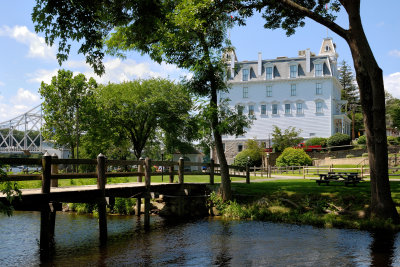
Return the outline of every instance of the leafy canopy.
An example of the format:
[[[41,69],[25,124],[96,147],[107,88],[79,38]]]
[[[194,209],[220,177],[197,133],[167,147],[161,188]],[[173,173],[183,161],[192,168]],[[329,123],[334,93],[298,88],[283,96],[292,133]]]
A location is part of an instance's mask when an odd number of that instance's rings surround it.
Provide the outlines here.
[[[284,150],[285,148],[290,147],[295,147],[304,140],[303,139],[303,138],[299,136],[301,132],[301,130],[296,130],[296,128],[291,126],[286,129],[282,132],[280,128],[275,125],[273,125],[274,131],[273,129],[272,138],[273,145],[272,146],[275,150],[279,152]]]
[[[312,164],[312,160],[308,154],[302,149],[298,149],[287,147],[277,159],[276,161],[276,165],[280,167],[283,166],[305,166],[310,165]]]

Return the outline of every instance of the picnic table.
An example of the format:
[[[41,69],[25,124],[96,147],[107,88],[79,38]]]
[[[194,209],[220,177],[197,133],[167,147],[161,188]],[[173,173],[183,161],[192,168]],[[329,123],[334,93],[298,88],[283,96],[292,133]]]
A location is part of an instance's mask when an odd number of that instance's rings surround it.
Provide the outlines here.
[[[329,172],[326,174],[319,174],[320,178],[320,179],[315,181],[320,185],[322,184],[320,183],[324,183],[329,186],[329,182],[334,181],[343,182],[346,186],[349,184],[353,184],[353,186],[354,186],[362,180],[358,175],[358,173],[350,172]]]

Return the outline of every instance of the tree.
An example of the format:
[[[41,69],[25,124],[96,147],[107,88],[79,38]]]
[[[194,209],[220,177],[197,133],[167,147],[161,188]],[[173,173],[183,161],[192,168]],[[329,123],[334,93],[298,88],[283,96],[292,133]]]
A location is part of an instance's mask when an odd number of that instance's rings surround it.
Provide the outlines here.
[[[275,125],[273,125],[274,129],[272,135],[272,141],[273,145],[272,146],[276,151],[280,152],[289,147],[295,147],[304,140],[303,139],[303,138],[298,135],[301,133],[301,130],[296,131],[296,128],[291,126],[284,130],[284,132],[278,127]]]
[[[274,1],[252,0],[247,1],[233,0],[227,6],[229,11],[237,11],[243,17],[236,20],[244,25],[244,18],[252,15],[254,11],[263,12],[263,16],[266,21],[265,27],[270,29],[283,28],[288,36],[294,34],[297,27],[303,27],[305,18],[307,17],[325,26],[343,38],[349,46],[352,56],[358,84],[367,140],[368,154],[371,173],[371,203],[370,208],[371,216],[384,219],[390,218],[396,223],[400,222],[400,218],[392,200],[388,175],[388,156],[385,117],[385,95],[382,70],[377,63],[363,28],[360,12],[360,0],[321,0],[317,1],[309,0],[286,0]],[[348,30],[335,23],[335,14],[343,8],[348,16]],[[330,4],[329,10],[325,7]]]
[[[341,98],[348,101],[345,112],[346,111],[349,117],[352,121],[352,139],[355,139],[357,134],[360,130],[364,128],[360,101],[359,97],[358,88],[351,67],[347,63],[347,62],[343,60],[339,69],[339,81],[343,88],[341,92]]]
[[[88,130],[88,121],[90,121],[90,112],[87,112],[93,103],[93,92],[97,85],[96,81],[92,77],[88,81],[83,74],[79,74],[74,77],[72,71],[63,70],[59,70],[57,76],[54,76],[50,84],[42,83],[39,92],[44,100],[42,105],[43,115],[45,121],[43,135],[46,139],[54,141],[56,147],[61,147],[66,146],[71,150],[72,158],[75,158],[75,148],[79,158],[78,150],[79,140],[82,133]]]
[[[190,120],[189,112],[192,107],[192,102],[189,94],[182,85],[178,85],[166,79],[154,78],[153,79],[132,81],[119,84],[109,84],[104,86],[100,86],[96,93],[96,99],[100,108],[109,115],[107,123],[112,131],[112,134],[118,136],[120,140],[129,140],[133,148],[136,158],[139,159],[148,141],[155,139],[156,129],[162,129],[165,135],[171,137],[170,140],[178,136],[190,138],[190,136],[185,136],[182,132],[184,128]]]
[[[393,96],[388,93],[386,93],[386,101],[387,122],[387,126],[390,127],[400,129],[400,99],[394,98]]]
[[[342,92],[341,93],[341,99],[346,100],[348,101],[347,110],[346,109],[347,112],[351,110],[351,105],[359,105],[360,103],[358,95],[358,88],[352,71],[351,66],[349,66],[345,60],[343,60],[339,69],[339,78],[338,76],[339,81],[343,88]]]
[[[189,70],[193,73],[193,77],[187,81],[187,85],[193,93],[201,97],[208,97],[209,101],[207,117],[212,134],[220,166],[221,178],[220,192],[224,200],[231,199],[231,192],[228,166],[223,149],[221,124],[218,111],[217,92],[226,90],[225,75],[225,63],[221,60],[222,54],[226,47],[226,28],[231,25],[230,17],[225,11],[225,6],[221,1],[205,0],[194,1],[190,0],[174,1],[170,0],[160,1],[114,1],[98,0],[94,3],[83,0],[69,1],[70,0],[54,1],[37,0],[32,15],[33,20],[36,24],[34,30],[45,32],[47,43],[51,45],[57,40],[59,44],[57,57],[60,63],[66,59],[70,51],[70,40],[83,41],[79,52],[85,54],[87,62],[91,64],[97,73],[104,73],[104,67],[102,62],[105,52],[122,57],[124,52],[134,50],[149,54],[152,59],[158,62],[164,61]]]

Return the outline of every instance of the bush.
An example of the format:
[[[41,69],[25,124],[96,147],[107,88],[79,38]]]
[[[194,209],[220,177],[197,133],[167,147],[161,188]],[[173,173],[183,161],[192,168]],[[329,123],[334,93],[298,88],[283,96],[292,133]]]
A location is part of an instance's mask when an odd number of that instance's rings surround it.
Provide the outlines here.
[[[368,153],[364,153],[363,152],[362,157],[368,157]]]
[[[276,162],[277,167],[278,166],[301,166],[310,165],[312,164],[312,160],[303,149],[288,148],[287,147],[277,159]]]
[[[113,211],[114,212],[118,214],[123,214],[127,215],[134,214],[134,209],[133,207],[136,201],[132,198],[115,198],[115,202],[114,206]]]
[[[257,153],[259,152],[252,150],[246,149],[237,154],[234,160],[234,165],[245,169],[247,162],[249,163],[249,166],[260,166],[262,162],[262,159],[260,153]],[[249,161],[248,158],[248,157],[250,157]]]
[[[349,145],[351,141],[351,137],[349,135],[340,133],[335,133],[335,134],[328,138],[327,143],[328,146],[336,146]]]
[[[346,157],[347,158],[354,158],[355,156],[351,154],[347,154]]]
[[[322,147],[326,147],[327,139],[328,138],[318,137],[314,137],[309,139],[305,142],[306,146],[317,145],[321,145]]]
[[[357,144],[364,144],[362,145],[366,144],[366,137],[367,136],[363,135],[359,137],[357,141]]]
[[[399,145],[399,142],[396,137],[391,136],[387,136],[387,141],[389,145]]]

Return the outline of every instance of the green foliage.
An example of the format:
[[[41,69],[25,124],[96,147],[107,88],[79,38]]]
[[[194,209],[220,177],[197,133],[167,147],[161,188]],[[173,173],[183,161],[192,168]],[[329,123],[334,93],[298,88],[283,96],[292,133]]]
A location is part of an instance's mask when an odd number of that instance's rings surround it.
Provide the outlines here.
[[[305,142],[306,146],[317,145],[321,145],[322,147],[326,147],[327,139],[328,138],[318,137],[313,137],[309,139]]]
[[[342,65],[339,68],[339,81],[343,88],[341,92],[341,99],[349,101],[348,102],[348,106],[347,104],[348,110],[346,111],[350,111],[352,109],[352,105],[356,105],[354,107],[357,112],[360,112],[361,110],[359,95],[358,91],[358,87],[350,65],[348,65],[346,61],[343,60],[340,64]]]
[[[7,216],[11,216],[14,210],[12,204],[13,201],[21,197],[21,191],[17,182],[9,181],[7,181],[7,175],[5,171],[3,169],[1,165],[0,166],[0,192],[6,196],[7,202],[8,203],[4,203],[0,202],[0,212],[9,215]]]
[[[289,147],[284,150],[281,155],[277,158],[276,163],[277,166],[303,166],[310,165],[312,164],[312,160],[303,149],[299,149],[291,148]]]
[[[95,213],[96,210],[97,212],[97,204],[89,203],[71,203],[68,205],[70,210],[73,211],[77,212],[79,214],[91,213]]]
[[[396,128],[400,129],[400,99],[395,98],[387,92],[386,97],[386,113],[387,119],[386,119],[388,127]]]
[[[352,154],[348,154],[347,153],[346,158],[353,158],[356,157]]]
[[[336,146],[349,145],[351,141],[351,137],[349,135],[340,133],[335,133],[335,134],[328,138],[327,143],[328,146]]]
[[[273,125],[274,129],[272,135],[272,140],[273,144],[272,146],[275,150],[279,152],[284,150],[286,148],[291,147],[295,147],[304,140],[303,139],[303,138],[299,136],[301,132],[301,130],[296,131],[296,128],[291,126],[287,128],[284,132],[279,128],[275,125]]]
[[[362,157],[368,157],[368,153],[364,153],[363,152]]]
[[[245,146],[246,148],[235,156],[234,165],[240,167],[245,168],[247,163],[251,166],[260,166],[262,163],[262,159],[264,152],[264,150],[261,145],[258,144],[257,141],[249,139],[246,143]]]
[[[175,84],[169,80],[156,78],[145,80],[139,80],[117,84],[109,84],[105,86],[100,86],[96,93],[96,97],[100,107],[106,115],[108,119],[107,124],[111,126],[111,135],[114,136],[114,140],[129,140],[134,149],[135,156],[139,159],[147,143],[157,138],[157,131],[162,130],[165,137],[164,141],[169,151],[173,151],[177,145],[179,139],[180,143],[191,140],[197,131],[196,125],[189,113],[193,105],[190,95],[183,86]],[[119,142],[122,147],[128,148],[127,143]]]
[[[134,214],[134,210],[133,206],[134,206],[136,202],[135,199],[131,198],[115,198],[115,204],[113,210],[113,212],[119,214],[123,214],[127,215]]]
[[[399,142],[397,138],[393,136],[387,136],[387,141],[389,145],[399,145]]]
[[[44,101],[42,106],[45,123],[43,131],[43,135],[46,139],[55,141],[55,147],[61,147],[65,146],[71,149],[73,158],[74,158],[74,151],[77,146],[82,133],[88,131],[92,115],[90,111],[94,109],[93,92],[97,85],[96,81],[92,77],[88,81],[83,74],[79,74],[73,77],[73,71],[59,70],[56,76],[53,77],[50,84],[42,83],[39,92]]]
[[[366,144],[366,142],[367,140],[365,135],[363,135],[359,137],[357,141],[357,144],[362,144],[362,145]]]

